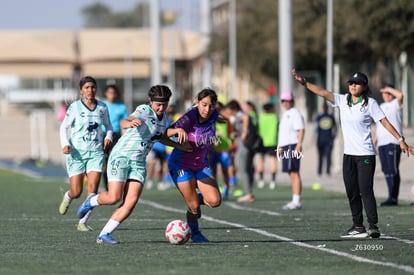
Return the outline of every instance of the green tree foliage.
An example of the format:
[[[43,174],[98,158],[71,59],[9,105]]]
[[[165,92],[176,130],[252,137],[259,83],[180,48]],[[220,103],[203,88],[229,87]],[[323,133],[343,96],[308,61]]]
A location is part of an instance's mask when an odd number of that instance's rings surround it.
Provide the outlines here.
[[[345,66],[376,64],[380,62],[395,63],[402,51],[406,51],[411,59],[414,55],[414,0],[373,0],[369,1],[361,0],[333,0],[334,6],[334,61]],[[239,72],[246,72],[255,77],[261,74],[273,78],[277,77],[278,63],[278,1],[270,0],[253,1],[249,0],[237,0],[237,45],[238,67]],[[326,0],[292,0],[294,13],[294,42],[295,64],[298,68],[314,69],[324,72],[326,61]],[[228,63],[228,49],[227,34],[222,31],[213,35],[211,47],[211,52],[222,51],[222,63]]]
[[[85,23],[85,27],[94,28],[118,28],[139,27],[143,27],[148,26],[149,19],[148,16],[148,7],[147,3],[137,3],[134,9],[130,11],[116,12],[112,11],[109,7],[101,3],[97,2],[83,8],[82,11]]]

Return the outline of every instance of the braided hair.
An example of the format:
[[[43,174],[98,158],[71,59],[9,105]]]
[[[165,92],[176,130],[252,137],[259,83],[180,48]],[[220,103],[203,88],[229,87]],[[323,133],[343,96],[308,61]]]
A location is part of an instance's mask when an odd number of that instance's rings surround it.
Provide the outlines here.
[[[148,92],[148,97],[152,100],[161,101],[159,100],[168,102],[170,97],[171,97],[172,93],[169,87],[168,87],[164,85],[155,85],[150,88]]]

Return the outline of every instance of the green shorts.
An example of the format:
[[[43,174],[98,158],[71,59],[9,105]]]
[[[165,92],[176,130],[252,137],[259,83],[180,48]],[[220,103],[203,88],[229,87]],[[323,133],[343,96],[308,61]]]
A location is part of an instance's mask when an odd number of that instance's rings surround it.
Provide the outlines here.
[[[142,184],[144,184],[146,176],[146,161],[134,161],[127,158],[123,156],[118,156],[115,154],[111,154],[109,158],[107,168],[107,172],[108,182],[126,182],[129,180],[139,181]]]
[[[80,174],[87,173],[92,171],[101,173],[103,168],[104,158],[104,151],[90,151],[78,150],[74,148],[71,148],[70,153],[66,158],[66,165],[68,176],[71,177]]]

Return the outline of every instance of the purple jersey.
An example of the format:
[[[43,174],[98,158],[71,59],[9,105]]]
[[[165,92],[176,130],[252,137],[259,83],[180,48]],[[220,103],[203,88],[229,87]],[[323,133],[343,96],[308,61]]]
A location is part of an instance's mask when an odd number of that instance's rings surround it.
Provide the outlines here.
[[[197,108],[192,108],[175,122],[171,127],[174,128],[181,128],[187,132],[189,142],[193,147],[193,152],[186,152],[176,149],[173,150],[170,160],[180,165],[185,170],[198,171],[209,166],[207,157],[209,151],[215,143],[216,139],[215,132],[215,121],[217,120],[218,114],[217,110],[214,110],[207,121],[200,123],[198,119],[198,112]]]

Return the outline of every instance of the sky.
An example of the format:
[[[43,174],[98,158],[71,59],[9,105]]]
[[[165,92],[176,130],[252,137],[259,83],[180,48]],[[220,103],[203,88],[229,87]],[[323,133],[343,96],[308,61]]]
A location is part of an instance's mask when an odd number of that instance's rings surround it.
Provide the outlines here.
[[[131,9],[139,2],[144,2],[150,0],[10,0],[3,2],[0,11],[0,30],[14,30],[53,29],[78,29],[82,28],[84,23],[81,11],[83,7],[99,2],[105,4],[114,11],[123,11]],[[177,11],[178,15],[177,23],[177,27],[188,29],[196,30],[199,25],[199,0],[160,0],[161,10],[171,9]]]

